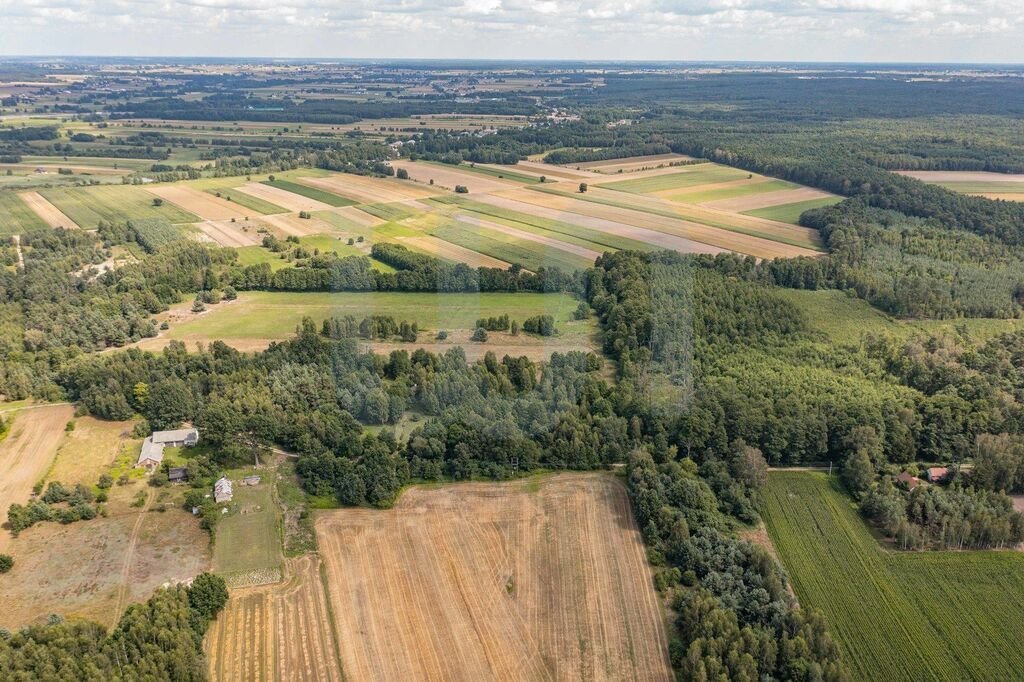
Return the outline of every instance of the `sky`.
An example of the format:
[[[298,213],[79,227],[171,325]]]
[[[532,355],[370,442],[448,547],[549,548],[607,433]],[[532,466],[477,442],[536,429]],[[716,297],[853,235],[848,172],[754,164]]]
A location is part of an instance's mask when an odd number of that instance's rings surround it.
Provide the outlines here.
[[[633,59],[696,60],[1024,63],[1024,0],[340,0],[202,0],[130,2],[126,0],[0,0],[0,55],[223,56],[264,57],[570,59],[621,60]]]

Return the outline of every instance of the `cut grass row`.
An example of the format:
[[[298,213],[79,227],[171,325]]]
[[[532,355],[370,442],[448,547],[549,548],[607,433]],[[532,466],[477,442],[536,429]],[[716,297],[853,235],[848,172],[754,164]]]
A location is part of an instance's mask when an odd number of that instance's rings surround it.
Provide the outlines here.
[[[813,472],[772,472],[764,492],[763,513],[769,533],[803,607],[819,608],[826,616],[832,634],[855,680],[912,680],[1017,679],[1024,666],[1024,648],[1011,644],[1024,640],[1024,622],[1018,617],[1024,607],[1024,556],[1016,552],[939,552],[903,553],[883,549],[860,518],[849,498],[837,490],[824,474]]]
[[[278,178],[276,178],[272,181],[268,180],[262,182],[262,184],[291,192],[326,204],[333,207],[338,207],[355,205],[357,202],[322,189]]]
[[[154,196],[139,187],[120,185],[118,186],[97,186],[78,188],[57,188],[40,190],[40,194],[80,226],[87,229],[95,228],[100,221],[117,222],[133,219],[162,217],[173,223],[192,223],[201,221],[198,217],[167,202],[160,206],[153,206]]]

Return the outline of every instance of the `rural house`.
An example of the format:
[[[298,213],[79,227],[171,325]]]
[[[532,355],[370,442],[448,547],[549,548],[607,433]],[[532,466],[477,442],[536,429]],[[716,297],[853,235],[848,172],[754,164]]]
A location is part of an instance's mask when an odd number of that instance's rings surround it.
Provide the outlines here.
[[[897,481],[905,485],[908,490],[913,490],[922,483],[921,479],[912,475],[906,471],[902,471],[897,477]]]
[[[233,495],[231,482],[227,477],[222,477],[214,484],[214,498],[216,503],[229,502],[232,500]]]
[[[195,428],[154,432],[144,440],[136,467],[144,467],[151,472],[159,467],[163,460],[163,452],[165,447],[192,447],[198,443],[199,433]],[[171,481],[177,480],[169,477]]]
[[[950,473],[948,468],[944,467],[932,467],[927,469],[927,477],[928,481],[934,483],[943,481],[947,479]]]
[[[145,438],[136,466],[143,467],[151,471],[159,467],[162,462],[164,446],[153,441],[152,436]]]

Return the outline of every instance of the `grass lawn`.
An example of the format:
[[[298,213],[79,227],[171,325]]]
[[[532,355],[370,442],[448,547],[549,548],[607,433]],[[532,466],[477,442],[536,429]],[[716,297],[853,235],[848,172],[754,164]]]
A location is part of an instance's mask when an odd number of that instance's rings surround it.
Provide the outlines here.
[[[300,242],[304,247],[319,249],[320,252],[333,252],[342,257],[353,256],[361,256],[369,258],[373,269],[382,272],[396,272],[396,269],[387,264],[369,257],[366,250],[354,245],[347,245],[348,237],[340,237],[328,234],[319,234],[300,238]]]
[[[737,180],[750,177],[752,173],[729,167],[709,163],[686,166],[681,172],[650,176],[612,182],[601,182],[600,187],[635,193],[649,193],[677,189],[695,187],[706,184]]]
[[[560,328],[571,318],[579,303],[575,298],[566,294],[506,293],[462,293],[378,292],[355,293],[287,292],[245,292],[231,305],[212,306],[208,312],[192,320],[175,325],[168,332],[170,339],[282,339],[291,337],[305,316],[313,318],[317,324],[328,317],[350,315],[360,319],[373,315],[389,315],[397,320],[416,321],[422,330],[453,329],[473,329],[478,318],[506,314],[519,321],[540,314],[551,314]],[[584,333],[593,332],[588,326]]]
[[[763,496],[763,515],[773,544],[790,577],[801,606],[821,609],[854,680],[1018,680],[1024,667],[1024,647],[1014,645],[1024,640],[1024,554],[1017,552],[900,552],[883,548],[859,516],[850,498],[836,489],[823,472],[771,472]]]
[[[273,182],[268,180],[261,183],[266,185],[294,193],[312,199],[322,202],[334,207],[348,206],[355,205],[357,202],[322,189],[298,183],[280,179],[275,177]]]
[[[825,197],[816,199],[748,211],[743,214],[795,225],[799,223],[800,214],[811,209],[834,205],[842,201],[844,197]]]
[[[737,198],[779,191],[798,189],[800,186],[781,180],[769,180],[762,182],[739,185],[735,187],[726,187],[708,190],[701,190],[684,193],[674,196],[671,200],[686,203],[700,203]]]
[[[280,528],[279,508],[273,498],[270,483],[264,481],[260,485],[252,487],[240,485],[240,475],[233,478],[233,500],[226,505],[230,511],[220,519],[216,526],[213,562],[215,572],[226,577],[255,571],[279,571],[283,561]]]
[[[47,224],[14,193],[9,191],[0,191],[0,237],[8,237],[15,234],[21,234],[30,229],[47,228]]]
[[[179,208],[169,202],[165,202],[159,207],[153,205],[153,195],[138,187],[127,185],[113,185],[76,188],[61,188],[40,190],[41,194],[82,228],[95,228],[100,221],[122,221],[132,219],[163,217],[172,223],[191,223],[201,221],[198,217]]]

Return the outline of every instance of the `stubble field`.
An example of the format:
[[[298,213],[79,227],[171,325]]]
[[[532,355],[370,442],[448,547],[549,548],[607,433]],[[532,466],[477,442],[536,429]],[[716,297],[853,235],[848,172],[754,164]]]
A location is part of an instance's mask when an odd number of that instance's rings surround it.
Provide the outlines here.
[[[362,680],[432,679],[463,680],[671,680],[663,616],[623,484],[609,475],[566,474],[545,479],[504,484],[466,484],[408,489],[393,509],[385,511],[356,509],[322,513],[315,521],[338,635],[342,667],[347,678]]]

